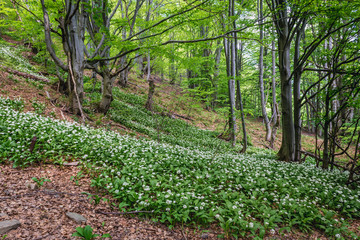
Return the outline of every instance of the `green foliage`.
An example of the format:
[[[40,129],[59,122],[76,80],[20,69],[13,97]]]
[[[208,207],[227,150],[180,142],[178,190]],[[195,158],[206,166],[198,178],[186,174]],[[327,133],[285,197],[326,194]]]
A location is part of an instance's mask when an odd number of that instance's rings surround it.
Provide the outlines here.
[[[51,180],[44,177],[39,178],[39,179],[35,177],[33,177],[32,180],[40,187],[42,187],[43,186],[45,182],[51,182]]]
[[[64,158],[77,158],[93,173],[92,186],[106,190],[118,201],[118,206],[121,211],[150,211],[152,217],[173,226],[177,223],[194,223],[207,225],[216,222],[225,230],[227,236],[261,236],[283,226],[290,228],[295,227],[304,231],[310,231],[314,228],[322,229],[330,236],[340,235],[346,237],[350,234],[346,229],[346,217],[360,217],[359,187],[352,189],[344,185],[349,174],[336,171],[330,172],[315,168],[312,163],[292,164],[276,161],[273,152],[253,149],[249,150],[250,154],[242,155],[227,151],[218,152],[214,149],[201,150],[183,147],[172,144],[136,139],[103,129],[93,129],[75,124],[61,122],[30,113],[18,113],[4,104],[0,104],[0,126],[2,130],[0,136],[0,159],[6,159],[13,162],[15,166],[24,166],[39,160]],[[28,144],[33,136],[40,136],[32,154],[28,150]],[[183,145],[195,145],[189,140],[183,139]],[[94,201],[100,200],[95,197]]]
[[[71,180],[77,185],[79,185],[79,180],[84,177],[86,176],[83,174],[83,171],[79,171],[76,176],[71,176],[70,179]]]
[[[166,112],[158,107],[154,107],[164,115],[151,113],[143,108],[145,104],[145,98],[131,94],[126,93],[118,89],[114,89],[114,95],[115,99],[112,104],[112,108],[110,111],[111,119],[124,125],[136,131],[147,135],[154,140],[168,143],[194,149],[208,150],[211,149],[218,149],[218,151],[223,151],[230,150],[231,148],[230,144],[217,138],[218,133],[199,129],[181,120],[168,117]]]
[[[22,57],[22,52],[26,50],[20,46],[16,47],[3,43],[5,42],[0,42],[0,55],[2,59],[2,64],[9,67],[19,71],[29,73],[40,77],[39,75],[35,73],[35,70],[28,60]]]
[[[79,237],[84,240],[91,240],[95,239],[101,235],[97,234],[93,234],[93,230],[91,226],[88,225],[83,228],[81,227],[77,227],[76,230],[77,231],[72,234],[73,237]],[[102,238],[110,238],[112,237],[108,234],[105,234],[100,237]]]
[[[85,193],[83,193],[88,195],[88,199],[90,199],[90,202],[93,203],[95,204],[93,205],[98,205],[102,199],[103,200],[104,200],[105,202],[106,198],[102,198],[101,196],[95,194]]]
[[[4,98],[0,98],[0,107],[9,108],[19,112],[22,112],[24,109],[24,101],[20,98],[16,99]]]
[[[40,102],[39,102],[35,99],[34,98],[31,102],[35,112],[36,113],[40,115],[42,115],[44,112],[46,108],[46,105],[44,103]]]

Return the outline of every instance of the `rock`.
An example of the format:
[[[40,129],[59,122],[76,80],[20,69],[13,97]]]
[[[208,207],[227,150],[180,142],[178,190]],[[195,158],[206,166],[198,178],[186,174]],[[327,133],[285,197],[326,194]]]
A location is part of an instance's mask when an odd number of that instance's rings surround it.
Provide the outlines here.
[[[26,181],[25,185],[26,187],[31,189],[32,190],[38,189],[38,185],[37,184]]]
[[[7,214],[3,213],[0,213],[0,218],[7,217]]]
[[[0,235],[4,234],[10,231],[11,230],[18,228],[21,224],[18,220],[10,220],[6,221],[1,221],[0,224]]]
[[[78,223],[85,222],[87,221],[86,218],[79,214],[71,212],[67,212],[66,215],[67,216],[71,219]]]
[[[208,234],[207,233],[203,233],[201,236],[202,239],[207,239],[208,238]]]

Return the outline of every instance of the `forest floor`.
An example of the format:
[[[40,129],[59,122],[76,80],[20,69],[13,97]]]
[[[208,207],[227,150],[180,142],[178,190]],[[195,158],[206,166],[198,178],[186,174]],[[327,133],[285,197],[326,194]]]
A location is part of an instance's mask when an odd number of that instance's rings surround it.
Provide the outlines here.
[[[103,195],[96,190],[90,187],[90,179],[86,174],[76,183],[70,179],[76,176],[82,170],[74,166],[40,165],[22,169],[14,168],[9,165],[0,165],[0,221],[18,219],[21,223],[21,227],[8,233],[5,239],[72,239],[71,234],[75,232],[75,228],[80,225],[67,217],[65,212],[74,212],[81,213],[88,221],[83,223],[80,226],[91,225],[95,233],[102,234],[109,233],[113,239],[217,239],[218,235],[223,233],[221,229],[215,226],[200,230],[195,227],[185,227],[177,226],[171,230],[163,224],[155,223],[149,220],[137,218],[135,213],[131,216],[117,215],[107,202],[101,201],[96,205],[93,198],[87,196],[85,192],[97,197],[113,200],[110,196]],[[43,115],[52,116],[58,119],[68,121],[74,121],[73,117],[66,109],[66,100],[50,86],[45,84],[41,89],[14,75],[9,76],[7,72],[0,72],[0,96],[5,97],[26,99],[42,103],[46,106]],[[247,126],[255,146],[265,148],[261,139],[264,133],[261,119],[249,120]],[[319,230],[308,235],[295,230],[293,232],[280,235],[267,236],[266,239],[327,239]],[[216,123],[211,119],[205,119],[195,113],[189,116],[196,120],[195,124],[201,127],[216,130]],[[31,189],[29,183],[34,184],[33,177],[38,179],[45,178],[51,180],[40,187],[36,185],[35,189]],[[31,101],[25,101],[25,111],[35,111]],[[351,228],[354,232],[359,230],[360,221],[353,221]],[[129,87],[134,92],[139,91],[140,81]],[[115,130],[124,133],[125,126],[115,126]],[[159,93],[159,98],[168,93],[164,91]],[[47,96],[46,91],[51,96],[52,102]],[[313,140],[311,136],[307,136],[310,142]],[[146,84],[143,84],[142,88],[146,88]],[[279,147],[279,140],[275,145]],[[184,113],[179,110],[179,115]],[[169,98],[168,102],[174,102]],[[126,132],[132,132],[129,128]]]
[[[26,239],[31,240],[76,239],[70,235],[75,232],[75,227],[89,225],[94,229],[94,233],[101,234],[109,233],[113,239],[140,239],[170,239],[175,240],[198,239],[218,239],[218,235],[224,233],[218,227],[214,226],[208,228],[186,227],[176,226],[171,230],[165,224],[155,223],[148,219],[137,218],[136,214],[128,215],[122,215],[110,207],[113,200],[110,196],[100,193],[90,186],[90,178],[77,167],[71,166],[41,165],[22,169],[13,167],[9,165],[0,165],[0,221],[16,219],[22,223],[20,227],[7,233],[6,237],[1,239]],[[319,230],[309,234],[302,233],[294,228],[293,232],[280,235],[269,235],[264,239],[327,239]],[[67,212],[79,213],[88,220],[83,223],[77,223],[66,216]],[[49,180],[41,186],[33,181],[34,176],[38,179],[45,178]],[[354,221],[350,229],[354,231],[360,226],[360,221]],[[76,180],[70,180],[75,176],[83,176]],[[108,203],[102,199],[108,199]]]
[[[0,221],[18,219],[22,225],[17,229],[9,232],[4,239],[75,239],[71,237],[77,226],[91,225],[95,233],[102,234],[109,233],[113,239],[217,239],[218,235],[223,233],[221,229],[215,226],[204,229],[190,226],[186,227],[178,226],[171,230],[163,224],[155,223],[150,220],[137,218],[136,213],[132,215],[121,215],[112,208],[110,203],[115,200],[90,186],[90,178],[79,168],[75,166],[43,165],[36,165],[26,168],[14,168],[9,164],[1,164],[0,169]],[[56,91],[56,85],[39,85],[12,74],[0,70],[0,96],[5,97],[26,99],[24,111],[37,111],[34,103],[40,103],[45,106],[42,115],[48,116],[67,121],[74,121],[74,117],[66,110],[66,99]],[[188,122],[204,129],[221,131],[226,121],[217,113],[206,110],[196,102],[185,104],[181,101],[182,92],[180,86],[172,86],[158,78],[156,82],[157,86],[155,97],[155,102],[162,105],[170,112],[190,118]],[[248,132],[254,146],[262,148],[266,147],[263,138],[265,134],[261,119],[249,119],[247,121]],[[327,239],[321,231],[305,234],[295,229],[290,233],[283,233],[283,235],[268,235],[265,239]],[[147,95],[147,85],[145,81],[134,76],[130,78],[129,93]],[[73,212],[80,213],[87,219],[86,223],[77,223],[67,217],[65,212]],[[303,134],[303,146],[310,152],[314,146],[314,137],[310,134]],[[114,124],[112,129],[123,134],[135,133],[121,124]],[[360,219],[352,222],[350,230],[359,233]],[[51,181],[40,184],[34,184],[33,177],[47,179]],[[280,148],[281,133],[279,131],[274,150]],[[109,120],[104,121],[99,124],[91,123],[98,128],[109,124]],[[109,198],[109,203],[103,200]],[[97,118],[102,119],[100,113]],[[135,132],[137,136],[142,135]]]

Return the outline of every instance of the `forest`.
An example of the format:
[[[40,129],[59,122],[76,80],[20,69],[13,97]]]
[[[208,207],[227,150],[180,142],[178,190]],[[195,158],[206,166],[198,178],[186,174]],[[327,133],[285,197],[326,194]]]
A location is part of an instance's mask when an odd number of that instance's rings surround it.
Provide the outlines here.
[[[359,239],[360,233],[360,0],[222,0],[39,0],[1,0],[0,5],[0,239],[13,239],[172,239]],[[59,196],[71,202],[82,202],[76,198],[85,197],[87,205],[49,208],[29,213],[23,202],[42,202],[51,197],[53,206],[63,206]],[[60,230],[49,223],[62,216],[70,217],[69,211],[85,215],[88,221],[67,222],[61,217]],[[32,225],[28,221],[36,218],[43,222],[42,226]],[[14,226],[6,227],[12,221],[17,221]],[[107,219],[100,222],[99,214]]]

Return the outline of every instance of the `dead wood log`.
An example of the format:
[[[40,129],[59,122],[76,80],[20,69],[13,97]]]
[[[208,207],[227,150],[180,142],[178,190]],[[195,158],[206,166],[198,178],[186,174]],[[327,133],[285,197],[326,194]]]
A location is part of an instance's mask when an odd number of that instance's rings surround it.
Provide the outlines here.
[[[173,113],[172,115],[176,116],[177,117],[185,119],[190,121],[194,121],[192,118],[185,116]]]
[[[27,73],[22,72],[15,70],[9,68],[4,66],[0,65],[0,68],[2,68],[6,71],[11,73],[25,78],[29,78],[35,80],[47,83],[51,82],[47,79],[43,78]]]

